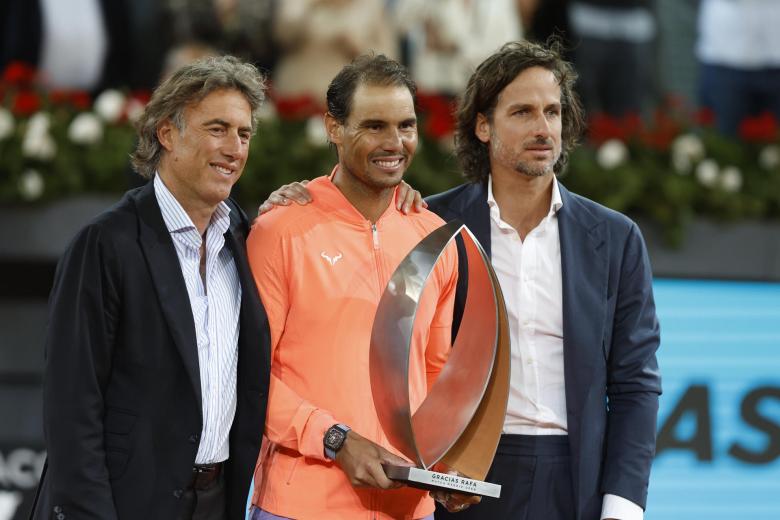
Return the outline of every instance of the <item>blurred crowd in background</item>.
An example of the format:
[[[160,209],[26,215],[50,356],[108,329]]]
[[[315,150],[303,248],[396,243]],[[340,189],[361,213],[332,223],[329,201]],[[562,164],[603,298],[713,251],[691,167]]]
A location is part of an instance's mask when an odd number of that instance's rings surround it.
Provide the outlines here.
[[[96,93],[110,87],[149,92],[163,76],[187,61],[207,54],[230,53],[251,60],[269,73],[272,100],[290,111],[311,112],[322,108],[327,83],[344,64],[369,49],[384,53],[407,64],[419,85],[422,105],[429,95],[457,96],[474,67],[506,41],[525,38],[543,41],[555,33],[564,41],[580,75],[580,94],[589,113],[620,117],[630,114],[648,115],[671,97],[712,111],[719,131],[735,136],[744,117],[767,114],[780,119],[780,7],[777,0],[4,0],[0,7],[0,70],[17,61],[35,66],[39,83],[50,89],[71,89]]]

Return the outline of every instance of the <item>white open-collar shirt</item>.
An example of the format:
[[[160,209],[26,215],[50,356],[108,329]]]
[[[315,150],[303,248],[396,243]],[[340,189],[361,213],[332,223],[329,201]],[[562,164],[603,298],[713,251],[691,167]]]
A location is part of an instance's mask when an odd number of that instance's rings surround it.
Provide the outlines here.
[[[557,180],[554,176],[549,212],[536,227],[522,240],[514,228],[501,219],[500,210],[492,192],[492,176],[488,182],[487,202],[489,207],[491,235],[491,260],[505,299],[509,324],[511,347],[511,369],[510,392],[503,430],[504,434],[543,435],[567,435],[567,421],[563,351],[562,295],[561,252],[557,213],[563,205]],[[606,494],[603,501],[601,518],[615,518],[623,520],[641,520],[644,512],[640,506],[622,497]]]

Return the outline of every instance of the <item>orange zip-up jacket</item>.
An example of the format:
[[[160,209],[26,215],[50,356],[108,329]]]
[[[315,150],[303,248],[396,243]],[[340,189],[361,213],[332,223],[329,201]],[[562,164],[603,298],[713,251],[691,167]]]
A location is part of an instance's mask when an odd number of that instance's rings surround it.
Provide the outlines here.
[[[272,371],[265,433],[273,445],[266,459],[258,462],[253,504],[274,514],[297,519],[418,519],[433,513],[434,504],[426,491],[406,487],[387,491],[371,488],[354,488],[341,468],[324,456],[323,436],[330,425],[344,423],[361,435],[395,453],[381,429],[373,403],[369,374],[369,353],[372,324],[381,295],[397,265],[420,240],[444,222],[429,211],[404,216],[392,203],[374,225],[362,216],[327,177],[320,177],[307,184],[314,200],[310,205],[279,207],[256,220],[247,242],[248,254],[253,274],[269,319],[272,338]],[[447,359],[450,348],[451,322],[457,274],[456,251],[449,246],[435,268],[422,295],[416,321],[410,357],[410,392],[413,411],[419,405]]]

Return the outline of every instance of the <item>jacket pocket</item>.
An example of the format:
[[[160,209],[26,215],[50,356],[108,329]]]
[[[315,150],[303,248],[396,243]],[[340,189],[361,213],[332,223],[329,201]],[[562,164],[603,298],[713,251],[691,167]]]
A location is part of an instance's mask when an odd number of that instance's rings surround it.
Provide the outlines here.
[[[108,407],[104,419],[104,431],[108,433],[125,435],[131,432],[137,419],[137,415],[133,413],[119,409]]]
[[[106,464],[109,474],[109,480],[113,481],[122,477],[127,469],[129,457],[129,453],[124,449],[118,447],[106,446],[105,450],[106,458]]]

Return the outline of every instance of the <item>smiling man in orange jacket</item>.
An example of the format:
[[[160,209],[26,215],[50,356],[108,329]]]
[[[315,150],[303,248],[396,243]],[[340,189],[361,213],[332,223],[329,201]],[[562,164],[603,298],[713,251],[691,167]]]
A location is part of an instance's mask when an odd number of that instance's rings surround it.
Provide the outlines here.
[[[328,137],[337,150],[338,162],[330,175],[316,179],[307,185],[315,201],[309,205],[281,207],[257,220],[247,242],[250,264],[268,314],[272,338],[272,371],[266,434],[273,448],[258,464],[252,519],[302,518],[337,519],[432,518],[434,504],[427,492],[402,486],[386,478],[381,463],[405,463],[384,435],[373,404],[368,365],[372,321],[382,293],[397,265],[421,239],[444,222],[426,210],[406,216],[391,202],[417,147],[417,122],[414,107],[415,87],[403,66],[381,55],[359,57],[332,80],[327,94],[328,112],[325,118]],[[449,248],[435,268],[419,304],[410,357],[410,393],[413,409],[420,405],[447,358],[450,347],[451,324],[457,273],[455,251]]]

